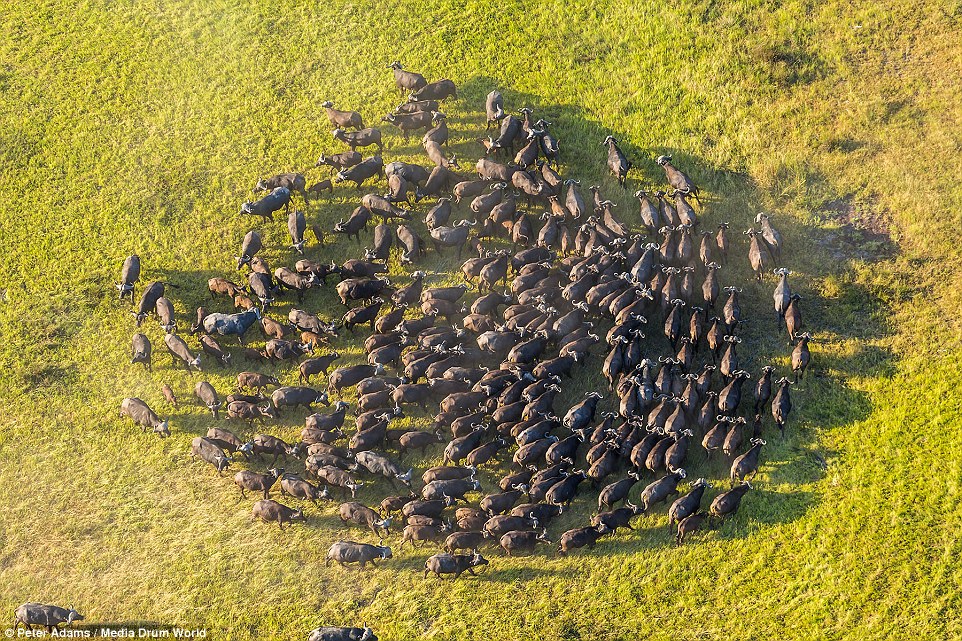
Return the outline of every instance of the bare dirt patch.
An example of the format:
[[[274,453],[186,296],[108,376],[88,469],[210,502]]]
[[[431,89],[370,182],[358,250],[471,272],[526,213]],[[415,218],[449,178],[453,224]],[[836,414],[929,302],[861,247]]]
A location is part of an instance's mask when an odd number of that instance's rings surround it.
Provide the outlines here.
[[[827,229],[820,243],[838,259],[856,258],[867,261],[881,260],[889,257],[897,251],[897,246],[892,238],[889,218],[871,203],[853,202],[852,197],[844,197],[826,202],[819,210],[823,218],[838,225],[838,229]]]

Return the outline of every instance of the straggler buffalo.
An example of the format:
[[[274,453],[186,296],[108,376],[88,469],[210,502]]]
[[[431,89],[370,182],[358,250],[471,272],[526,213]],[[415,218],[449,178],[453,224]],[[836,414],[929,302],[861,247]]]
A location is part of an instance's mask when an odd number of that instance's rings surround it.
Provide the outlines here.
[[[322,626],[311,631],[307,641],[377,641],[377,637],[370,628],[366,627],[359,628],[355,627],[334,627]]]
[[[298,192],[306,202],[307,196],[305,190],[306,180],[303,174],[297,173],[284,173],[265,179],[259,179],[252,191],[256,193],[267,191],[272,191],[280,186],[286,188],[291,192]]]
[[[345,523],[349,522],[369,528],[376,536],[381,536],[381,530],[383,530],[385,536],[390,534],[390,525],[393,519],[387,518],[383,518],[375,511],[357,502],[342,503],[339,509],[339,514],[341,521]]]
[[[139,256],[135,254],[127,257],[123,264],[121,272],[121,282],[115,285],[119,293],[119,298],[129,297],[131,304],[133,303],[134,291],[135,283],[139,280],[141,268],[141,262]]]
[[[170,436],[170,432],[167,420],[161,420],[145,402],[138,398],[123,398],[120,411],[120,417],[128,417],[132,419],[135,424],[142,426],[142,431],[146,432],[148,426],[157,434],[162,437]]]
[[[253,492],[262,492],[264,499],[269,499],[269,493],[271,488],[284,471],[271,468],[266,474],[261,474],[248,470],[242,470],[237,472],[234,477],[234,481],[240,490],[242,498],[246,498],[245,490],[249,490]]]
[[[700,203],[699,194],[699,190],[685,173],[679,170],[671,163],[672,157],[669,155],[663,155],[656,158],[656,163],[663,167],[669,184],[673,189],[691,195]]]
[[[291,191],[286,187],[277,187],[268,194],[259,200],[254,202],[246,202],[241,206],[240,213],[245,214],[259,216],[265,219],[265,221],[273,221],[273,213],[283,208],[288,208],[291,200]]]
[[[284,530],[284,524],[296,521],[306,522],[306,519],[300,509],[293,509],[270,499],[263,499],[256,502],[253,507],[251,520],[259,519],[269,523],[276,521],[280,529]]]
[[[219,475],[229,467],[229,459],[226,453],[219,447],[209,439],[202,437],[195,437],[191,442],[191,455],[204,461],[214,466]]]
[[[426,578],[429,573],[434,573],[438,579],[442,578],[441,574],[453,574],[455,580],[465,571],[474,576],[476,575],[473,569],[490,563],[477,553],[467,555],[440,553],[428,558],[425,563],[424,577]]]
[[[329,566],[332,560],[344,566],[349,563],[359,563],[362,568],[369,562],[376,567],[375,560],[392,558],[392,553],[390,548],[386,546],[373,545],[348,541],[338,541],[329,548],[324,565]]]
[[[602,144],[608,148],[607,163],[609,170],[618,180],[620,186],[625,187],[628,173],[632,165],[618,146],[617,141],[614,137],[609,135],[605,139]]]
[[[496,127],[506,115],[504,108],[503,96],[498,90],[493,90],[487,95],[485,104],[486,114],[486,129],[490,128],[493,123]]]
[[[558,551],[561,554],[565,554],[571,550],[587,546],[589,549],[593,549],[598,539],[602,536],[609,533],[608,528],[602,524],[596,527],[589,526],[572,529],[563,533],[559,540]]]
[[[73,608],[65,608],[57,606],[32,602],[28,602],[17,607],[15,611],[15,625],[10,636],[18,635],[17,630],[22,623],[27,630],[32,630],[33,625],[45,627],[49,635],[62,624],[70,625],[74,621],[85,620],[83,616]]]
[[[240,344],[244,345],[244,335],[262,316],[258,309],[254,308],[244,312],[235,314],[210,313],[205,317],[203,323],[204,331],[209,334],[215,334],[223,336],[233,335],[237,337]]]

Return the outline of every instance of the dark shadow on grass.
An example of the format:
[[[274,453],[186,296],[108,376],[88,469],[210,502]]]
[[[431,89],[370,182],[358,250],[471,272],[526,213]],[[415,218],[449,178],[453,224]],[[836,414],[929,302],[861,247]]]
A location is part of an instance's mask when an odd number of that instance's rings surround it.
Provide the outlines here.
[[[762,474],[787,485],[817,482],[833,454],[813,449],[819,433],[866,419],[874,409],[868,396],[843,384],[845,375],[880,376],[894,371],[894,355],[882,347],[861,344],[853,351],[819,349],[819,341],[877,338],[889,333],[884,306],[877,294],[854,282],[836,256],[825,231],[792,218],[775,215],[772,220],[787,240],[781,263],[797,271],[790,281],[802,295],[803,325],[815,334],[813,369],[793,390],[794,410],[784,439],[776,432],[768,406],[763,410],[765,447],[762,457]],[[714,231],[722,221],[730,223],[731,252],[729,264],[719,272],[722,284],[740,286],[743,315],[751,321],[739,330],[744,341],[738,349],[741,365],[755,376],[764,365],[776,364],[778,376],[786,375],[790,347],[771,306],[775,279],[769,267],[759,284],[746,265],[747,241],[742,232],[754,224],[755,213],[765,210],[764,196],[746,175],[717,166],[685,150],[662,147],[642,149],[631,144],[622,133],[608,129],[577,106],[544,104],[538,96],[501,88],[509,112],[528,105],[552,122],[551,131],[562,143],[562,175],[580,178],[585,195],[589,184],[599,184],[603,195],[617,203],[616,215],[635,230],[641,227],[633,192],[640,187],[665,187],[664,172],[653,160],[665,153],[701,187],[703,204],[698,210],[702,229]],[[767,526],[796,521],[815,505],[817,496],[809,492],[772,493],[759,482],[743,501],[739,512],[719,531],[724,538],[742,538],[755,530],[744,522]],[[448,152],[464,160],[460,173],[466,179],[474,178],[473,162],[483,151],[476,138],[486,134],[483,111],[484,95],[498,85],[491,78],[475,77],[462,84],[457,109],[472,108],[469,116],[448,108],[453,138]],[[226,264],[223,270],[192,270],[166,265],[167,280],[180,286],[170,293],[177,309],[191,315],[200,304],[212,311],[234,312],[231,301],[207,297],[206,279],[219,275],[243,283],[247,277]],[[666,525],[665,506],[657,506],[637,522],[641,533],[602,539],[594,550],[575,551],[578,556],[612,556],[674,545]],[[265,237],[265,248],[260,254],[271,266],[292,265],[300,257],[291,252],[283,217],[268,225],[251,218],[230,219],[236,251],[246,230],[258,228]],[[308,220],[328,230],[351,213],[363,193],[384,193],[383,179],[360,191],[337,186],[334,198],[311,202],[307,208]],[[328,285],[312,289],[301,303],[288,293],[267,314],[282,322],[293,305],[319,314],[322,318],[337,319],[345,311],[335,296],[333,278]],[[703,501],[703,510],[718,493],[727,489],[731,459],[718,455],[709,463],[699,446],[702,435],[696,433],[686,465],[689,482],[703,475],[716,483]],[[565,391],[555,404],[559,414],[582,398],[586,391],[606,388],[600,378],[583,375],[598,371],[605,352],[598,349],[564,384]],[[450,250],[439,258],[432,248],[422,261],[410,268],[398,268],[396,252],[391,259],[392,281],[403,285],[412,269],[426,269],[432,286],[452,272],[457,283],[459,263]],[[357,258],[370,243],[372,225],[359,242],[329,235],[325,247],[309,242],[305,257],[325,262]],[[586,524],[594,512],[596,492],[585,484],[571,510],[549,526],[549,537],[555,541],[563,530]],[[602,142],[609,133],[619,139],[634,165],[625,190],[607,172]],[[650,318],[646,355],[652,359],[673,354],[662,333],[663,317]],[[292,363],[247,363],[237,354],[230,373],[248,369],[285,375],[284,384],[292,384]],[[361,489],[357,499],[373,505],[382,497],[400,492],[379,480]],[[391,140],[385,163],[398,151],[428,165],[415,137],[406,144]],[[286,411],[281,422],[253,430],[274,433],[278,425],[292,432],[308,412],[302,410]],[[331,343],[341,353],[357,347],[365,334],[343,334]],[[430,237],[420,219],[435,202],[429,198],[416,205],[413,225],[426,240]],[[480,580],[504,581],[546,570],[487,572]],[[397,559],[390,567],[415,570],[432,551],[419,550],[416,557]],[[202,433],[211,419],[193,415],[182,422],[189,433]],[[752,381],[743,388],[742,412],[751,426]],[[819,297],[820,288],[809,285],[830,278],[836,284],[832,300]],[[471,216],[467,201],[454,206],[453,221]],[[828,191],[826,178],[810,171],[805,179]],[[499,475],[490,469],[481,477],[489,491]],[[428,427],[431,415],[414,412],[416,427]],[[631,497],[659,475],[646,472]],[[337,365],[360,363],[364,356],[355,352]],[[696,370],[710,360],[704,348],[696,357]],[[256,328],[249,337],[252,344],[262,346],[264,338]],[[286,461],[288,471],[300,472],[304,462]],[[512,246],[504,239],[485,242],[491,248]],[[360,538],[360,532],[345,529],[341,538]],[[234,339],[223,341],[230,352],[239,351]],[[603,336],[611,324],[604,320],[596,331]],[[610,397],[598,410],[612,409]],[[622,477],[623,468],[604,482]],[[506,460],[497,470],[513,469]],[[396,545],[396,533],[384,541]],[[529,213],[540,214],[541,207],[531,207]],[[695,279],[696,298],[702,274]],[[687,480],[678,489],[687,492]]]

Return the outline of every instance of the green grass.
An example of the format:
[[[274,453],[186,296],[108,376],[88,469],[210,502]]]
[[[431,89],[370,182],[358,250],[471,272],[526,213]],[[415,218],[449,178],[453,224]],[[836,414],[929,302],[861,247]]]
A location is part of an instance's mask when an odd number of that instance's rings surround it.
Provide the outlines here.
[[[962,9],[958,2],[712,2],[294,3],[159,1],[147,2],[9,2],[0,7],[0,291],[0,613],[28,600],[76,604],[90,623],[136,621],[201,626],[233,639],[301,638],[317,624],[370,624],[382,639],[500,639],[955,638],[960,636],[958,364],[959,250],[962,172],[958,159],[962,54],[957,35]],[[662,181],[653,157],[668,150],[706,191],[705,224],[728,220],[741,232],[758,210],[773,211],[790,245],[786,256],[814,342],[814,373],[793,394],[797,405],[785,442],[770,433],[762,470],[736,518],[677,549],[669,545],[663,509],[638,520],[638,531],[604,539],[594,552],[509,559],[494,551],[487,574],[450,584],[420,578],[426,550],[404,551],[377,570],[324,568],[326,547],[337,538],[372,538],[340,527],[333,506],[309,510],[310,524],[285,531],[249,522],[250,501],[241,501],[231,483],[188,457],[189,440],[212,423],[189,395],[199,377],[170,367],[155,320],[144,324],[157,352],[152,376],[126,362],[133,320],[112,289],[122,258],[136,250],[144,260],[143,281],[167,279],[182,327],[205,297],[206,278],[231,274],[231,259],[253,221],[236,215],[256,178],[285,170],[308,170],[319,153],[338,151],[318,104],[328,98],[374,122],[398,101],[386,63],[395,58],[429,76],[454,78],[462,97],[446,107],[459,158],[477,158],[485,93],[499,86],[511,108],[530,105],[556,123],[568,175],[601,183],[627,221],[635,221],[632,202],[603,172],[602,138],[614,132],[636,162],[631,185]],[[752,322],[742,355],[752,372],[771,361],[785,371],[789,352],[769,313],[771,282],[750,284],[740,233],[724,281],[744,286]],[[116,417],[123,396],[140,396],[171,419],[174,436],[162,442]],[[838,200],[888,223],[893,243],[848,231],[827,205]],[[308,215],[328,228],[357,203],[353,189],[344,188],[311,204]],[[261,227],[271,266],[292,263],[283,222]],[[304,306],[328,316],[339,313],[331,287],[311,292]],[[386,160],[424,158],[388,127]],[[595,498],[589,492],[550,534],[585,522]],[[342,260],[359,252],[356,245],[342,239],[309,255]],[[432,255],[425,264],[439,283],[458,261]],[[298,434],[302,412],[268,429],[289,439]],[[694,470],[721,481],[726,471],[695,454]],[[172,412],[159,393],[163,382],[173,385],[183,404]],[[236,371],[213,370],[204,374],[223,393]],[[599,382],[579,379],[565,385],[569,401]],[[417,465],[431,465],[441,454],[434,450]],[[386,492],[381,487],[362,495],[369,502]]]

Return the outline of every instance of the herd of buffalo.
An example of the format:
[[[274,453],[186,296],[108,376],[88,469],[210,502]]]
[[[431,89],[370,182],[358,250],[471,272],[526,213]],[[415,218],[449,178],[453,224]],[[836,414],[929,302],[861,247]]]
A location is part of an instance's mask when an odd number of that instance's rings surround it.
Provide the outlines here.
[[[479,139],[476,175],[463,175],[457,156],[447,151],[448,126],[440,104],[458,95],[451,80],[430,81],[392,62],[395,85],[409,100],[380,121],[408,136],[419,129],[430,166],[382,161],[383,136],[357,113],[321,104],[344,151],[319,157],[317,167],[331,167],[331,177],[311,185],[297,172],[257,181],[255,191],[267,193],[239,210],[270,224],[276,212],[286,211],[293,267],[268,268],[258,230],[247,232],[233,267],[247,282],[230,277],[209,279],[210,305],[226,298],[234,310],[212,311],[202,307],[182,331],[163,281],[147,284],[133,313],[138,327],[153,314],[164,332],[163,341],[175,364],[190,372],[253,363],[236,376],[236,389],[219,391],[207,381],[195,382],[194,396],[211,414],[210,430],[190,442],[191,453],[223,474],[240,458],[247,465],[232,476],[241,496],[255,495],[252,516],[284,527],[306,519],[303,505],[340,499],[339,520],[372,533],[378,545],[343,539],[330,545],[326,563],[373,565],[394,555],[384,539],[399,530],[398,550],[427,543],[444,549],[425,561],[424,576],[472,574],[490,561],[477,551],[493,544],[512,556],[551,543],[560,555],[589,546],[669,502],[666,519],[679,545],[703,526],[736,514],[764,457],[768,416],[783,435],[792,407],[790,388],[808,367],[810,335],[801,331],[800,297],[789,289],[782,236],[763,213],[747,231],[747,258],[758,280],[775,272],[774,315],[793,346],[790,379],[769,365],[751,373],[741,367],[741,288],[723,284],[724,266],[736,258],[726,222],[705,230],[698,186],[666,156],[658,156],[666,188],[635,191],[638,213],[620,218],[598,185],[583,191],[579,180],[561,175],[561,147],[548,121],[529,108],[508,112],[498,90],[486,96],[486,124],[498,133]],[[333,226],[351,244],[369,230],[372,240],[362,254],[339,265],[321,258],[331,237],[296,207],[345,181],[361,187],[386,178],[386,193],[366,193],[350,216]],[[465,257],[454,286],[432,286],[419,264],[430,250]],[[124,398],[119,413],[160,436],[171,435],[171,426],[140,398]],[[327,320],[304,308],[308,291],[332,286],[346,309],[342,319]],[[363,340],[367,363],[342,365],[331,343],[363,326],[373,332]],[[632,165],[615,137],[606,137],[599,158],[624,189]],[[578,500],[598,507],[590,521],[549,538],[549,527]],[[307,411],[305,426],[294,443],[253,428],[295,416],[300,407]],[[310,640],[375,640],[370,628],[317,628]],[[141,263],[135,254],[124,261],[118,291],[134,304]],[[132,361],[151,370],[153,346],[139,330],[132,338]],[[712,484],[690,472],[699,462],[707,468],[724,464],[728,478],[712,497]],[[412,450],[441,459],[418,474],[400,462]],[[263,365],[294,367],[298,385],[285,385]],[[361,486],[381,487],[383,500],[370,506],[356,500]],[[285,319],[272,314],[281,295],[294,298]],[[597,380],[597,388],[576,399],[564,391]],[[411,415],[422,429],[394,429],[391,422]],[[260,350],[246,343],[255,327],[268,339]],[[495,488],[479,481],[479,472],[498,472]],[[173,407],[179,401],[166,384],[162,393]],[[377,154],[365,158],[358,150],[374,146]],[[392,258],[401,273],[387,276]],[[315,239],[308,258],[307,230]],[[422,215],[413,208],[427,199]]]

